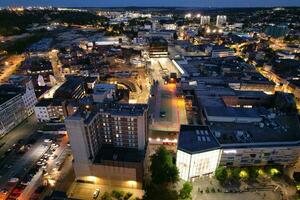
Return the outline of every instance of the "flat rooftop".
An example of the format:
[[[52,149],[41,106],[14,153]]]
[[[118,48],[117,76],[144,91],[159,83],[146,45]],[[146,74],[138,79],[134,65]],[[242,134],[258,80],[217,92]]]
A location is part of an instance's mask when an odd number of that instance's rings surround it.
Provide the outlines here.
[[[208,126],[201,126],[185,125],[181,125],[180,130],[178,142],[178,149],[186,152],[193,153],[200,153],[209,150],[214,150],[220,148],[220,146],[214,135],[213,135]]]
[[[148,109],[148,105],[146,104],[131,104],[111,103],[100,103],[93,106],[95,107],[90,110],[92,111],[86,111],[82,109],[80,109],[76,112],[70,117],[67,118],[72,119],[84,119],[84,123],[88,123],[99,113],[108,113],[112,115],[121,116],[142,116],[147,109]]]
[[[18,95],[19,94],[1,94],[0,97],[0,105],[1,105],[7,101],[8,101]]]
[[[207,106],[204,108],[206,113],[208,116],[227,117],[236,117],[253,118],[260,118],[260,114],[256,108],[244,108],[226,107],[227,106],[219,107]]]
[[[107,112],[113,115],[128,116],[139,116],[143,115],[146,110],[148,109],[148,105],[146,104],[130,104],[112,103],[102,103],[104,104],[99,104],[99,108],[101,112]]]
[[[251,144],[260,143],[265,143],[288,142],[295,142],[300,140],[300,129],[299,122],[297,116],[279,116],[272,119],[264,118],[261,123],[242,123],[220,122],[215,122],[210,124],[210,129],[216,137],[220,144],[234,144],[253,143]]]

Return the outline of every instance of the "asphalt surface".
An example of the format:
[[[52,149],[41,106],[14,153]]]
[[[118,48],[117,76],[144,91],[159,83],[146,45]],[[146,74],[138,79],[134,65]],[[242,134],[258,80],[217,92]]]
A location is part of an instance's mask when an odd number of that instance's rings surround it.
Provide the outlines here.
[[[27,138],[33,134],[37,130],[38,124],[37,126],[37,121],[35,117],[35,115],[32,115],[29,117],[20,124],[15,128],[3,137],[0,140],[0,159],[8,149],[12,147],[13,144],[17,143],[20,139],[24,139]]]

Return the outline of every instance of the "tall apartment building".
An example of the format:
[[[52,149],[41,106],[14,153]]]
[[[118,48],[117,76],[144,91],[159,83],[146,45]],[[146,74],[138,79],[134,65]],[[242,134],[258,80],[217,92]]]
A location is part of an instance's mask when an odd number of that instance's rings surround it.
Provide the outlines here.
[[[200,24],[203,25],[209,25],[210,23],[210,16],[201,16],[200,20]]]
[[[218,15],[217,18],[216,22],[216,26],[219,27],[224,26],[222,25],[226,24],[227,20],[227,16],[223,15]]]
[[[143,171],[143,166],[147,136],[147,105],[108,103],[102,103],[97,105],[90,111],[78,110],[73,116],[66,118],[65,123],[69,136],[74,158],[73,164],[75,172],[77,178],[84,181],[89,179],[89,177],[94,177],[94,182],[112,186],[135,188],[140,189],[142,185]]]

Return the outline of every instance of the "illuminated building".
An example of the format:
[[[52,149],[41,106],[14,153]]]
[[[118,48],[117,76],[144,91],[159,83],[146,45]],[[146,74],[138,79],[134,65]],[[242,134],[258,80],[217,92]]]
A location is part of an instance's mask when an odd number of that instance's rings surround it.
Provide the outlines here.
[[[153,38],[149,38],[149,56],[150,58],[161,57],[167,57],[168,55],[168,43],[164,38],[160,37],[151,37]]]
[[[147,105],[141,104],[129,104],[107,103],[97,104],[97,105],[89,111],[79,110],[72,116],[67,118],[65,122],[70,139],[70,143],[73,151],[74,161],[73,165],[77,179],[83,180],[87,177],[97,177],[94,182],[112,186],[139,188],[142,188],[143,168],[147,136]],[[134,184],[128,184],[129,181],[134,182]]]
[[[292,121],[297,124],[297,127],[288,127],[288,129],[283,129],[278,118],[273,121],[269,118],[268,124],[262,120],[260,123],[246,122],[208,122],[209,126],[203,126],[181,125],[178,143],[176,164],[179,170],[180,178],[188,181],[204,176],[212,176],[218,166],[232,166],[236,167],[251,166],[259,166],[272,165],[276,164],[286,166],[292,165],[296,163],[299,156],[300,145],[299,124],[298,119],[294,117],[288,117],[288,120]],[[273,123],[277,120],[278,124]],[[273,126],[277,126],[276,130]]]
[[[227,16],[223,15],[218,15],[217,18],[216,22],[216,26],[219,27],[224,26],[222,25],[226,24],[227,20]]]
[[[200,21],[201,19],[200,24],[203,25],[209,25],[210,23],[210,16],[201,16]]]
[[[191,180],[197,177],[212,175],[216,169],[219,163],[220,151],[220,146],[216,139],[207,126],[193,126],[181,125],[178,143],[176,164],[179,170],[180,177],[184,180]]]

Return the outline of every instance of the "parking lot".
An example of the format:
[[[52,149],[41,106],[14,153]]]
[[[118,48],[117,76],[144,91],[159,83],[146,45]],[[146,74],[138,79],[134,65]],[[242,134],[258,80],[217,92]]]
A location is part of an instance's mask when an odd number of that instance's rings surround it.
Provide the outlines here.
[[[36,176],[40,173],[43,173],[38,176],[43,177],[40,175],[49,174],[55,168],[58,173],[64,160],[69,153],[66,149],[67,145],[67,136],[62,135],[58,136],[51,135],[47,134],[36,134],[30,139],[26,141],[22,140],[12,146],[12,148],[6,153],[5,158],[2,162],[0,168],[0,188],[1,192],[0,195],[0,199],[8,199],[12,200],[17,198],[22,195],[23,191],[30,187],[32,191],[27,191],[27,196],[21,199],[28,199],[37,187],[42,184],[43,179]],[[35,177],[37,177],[36,180],[32,181]],[[52,178],[48,180],[52,180]]]

